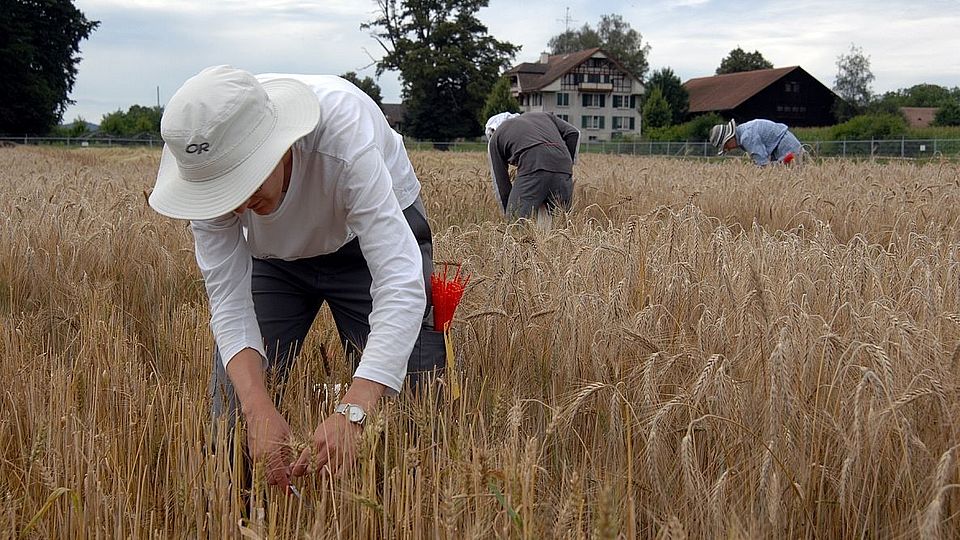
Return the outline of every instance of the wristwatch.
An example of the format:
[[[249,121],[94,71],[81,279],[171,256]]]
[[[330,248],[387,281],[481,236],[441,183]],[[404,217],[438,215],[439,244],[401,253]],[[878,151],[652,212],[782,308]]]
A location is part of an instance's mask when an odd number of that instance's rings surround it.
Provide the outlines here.
[[[336,406],[334,410],[335,413],[344,415],[349,422],[359,425],[362,425],[366,417],[366,413],[362,407],[358,405],[349,403],[341,403]]]

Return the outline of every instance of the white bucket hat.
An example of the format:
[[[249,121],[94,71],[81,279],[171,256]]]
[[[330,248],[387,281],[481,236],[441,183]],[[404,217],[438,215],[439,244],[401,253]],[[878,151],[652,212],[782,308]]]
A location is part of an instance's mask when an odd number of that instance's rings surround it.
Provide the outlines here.
[[[710,143],[719,149],[717,156],[725,154],[724,146],[730,139],[736,135],[736,121],[732,119],[726,124],[722,124],[714,125],[711,129],[709,136]]]
[[[307,85],[292,79],[277,79],[260,83],[251,73],[228,66],[209,67],[186,81],[168,103],[161,121],[161,135],[165,142],[155,186],[148,203],[159,213],[177,219],[203,220],[226,214],[241,205],[260,187],[293,143],[316,127],[320,112],[318,99]]]
[[[492,116],[488,119],[485,125],[485,133],[488,139],[492,136],[494,132],[500,125],[503,121],[519,116],[519,113],[503,112]]]

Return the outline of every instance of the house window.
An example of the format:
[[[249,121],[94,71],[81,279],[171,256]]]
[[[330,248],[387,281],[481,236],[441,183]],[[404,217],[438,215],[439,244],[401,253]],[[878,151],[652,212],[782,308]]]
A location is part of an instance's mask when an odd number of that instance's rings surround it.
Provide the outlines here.
[[[635,130],[635,117],[614,116],[612,119],[612,130]]]
[[[605,94],[594,94],[586,93],[582,95],[582,107],[599,107],[601,108],[605,106]]]
[[[622,109],[630,108],[633,101],[633,96],[619,95],[613,95],[613,108]]]
[[[569,115],[565,114],[556,114],[557,118],[566,122],[569,122]]]
[[[530,103],[528,103],[532,106],[541,106],[542,104],[542,94],[540,93],[530,94]]]
[[[785,92],[790,93],[799,93],[799,83],[794,81],[790,81],[785,83]]]
[[[596,115],[583,115],[581,118],[581,127],[585,129],[604,129],[604,117]]]
[[[569,93],[557,93],[556,96],[557,106],[569,106]]]

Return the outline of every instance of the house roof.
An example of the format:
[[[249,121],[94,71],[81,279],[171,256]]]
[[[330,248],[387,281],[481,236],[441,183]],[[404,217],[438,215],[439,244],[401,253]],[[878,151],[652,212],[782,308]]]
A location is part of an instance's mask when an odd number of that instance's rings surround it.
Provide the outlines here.
[[[381,108],[391,127],[395,127],[399,123],[403,122],[406,111],[406,106],[403,104],[383,103]]]
[[[550,84],[588,59],[603,49],[599,48],[592,48],[570,53],[549,56],[547,63],[522,63],[508,70],[504,75],[518,75],[520,92],[536,91]],[[617,62],[611,58],[611,61]]]
[[[912,127],[927,127],[931,125],[935,118],[937,111],[940,109],[936,107],[901,107],[900,110],[906,118],[909,126]]]
[[[801,68],[796,66],[758,70],[690,79],[683,85],[689,95],[689,113],[730,110],[735,108],[754,95],[793,71]]]

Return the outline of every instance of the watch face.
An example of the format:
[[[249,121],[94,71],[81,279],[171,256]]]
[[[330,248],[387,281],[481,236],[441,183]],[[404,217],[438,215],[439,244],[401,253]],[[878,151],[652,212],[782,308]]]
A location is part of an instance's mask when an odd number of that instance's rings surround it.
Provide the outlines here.
[[[361,422],[365,418],[365,413],[362,408],[355,406],[349,406],[347,409],[347,417],[350,422],[357,423]]]

